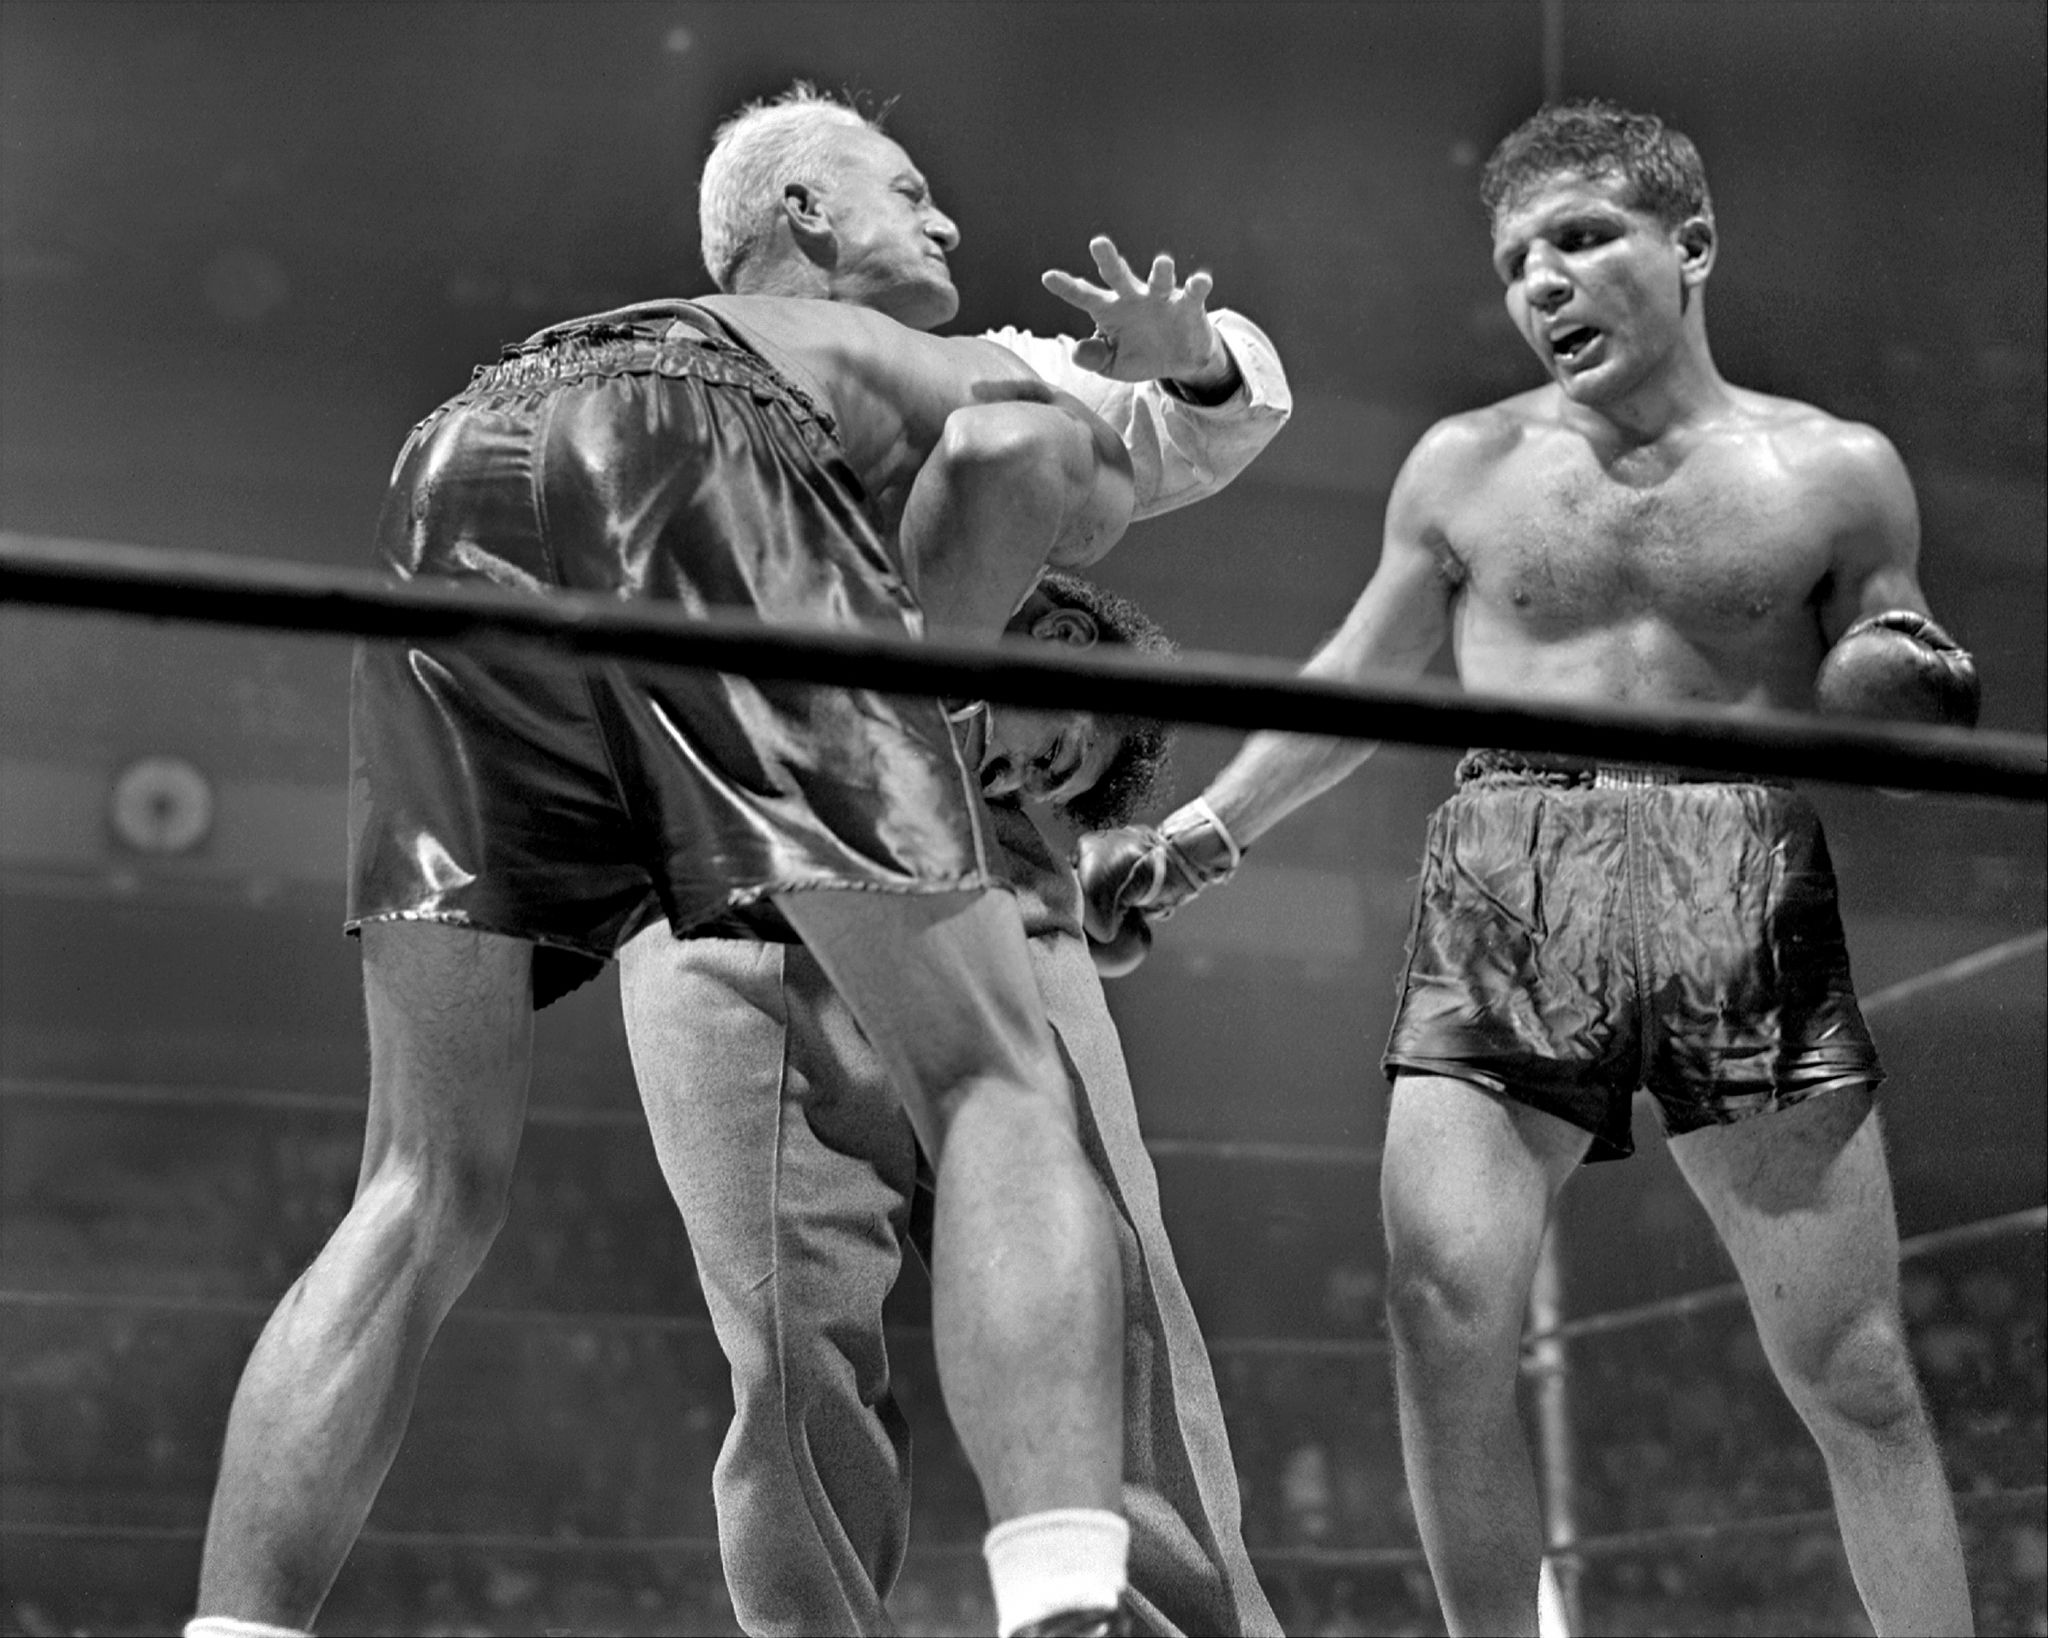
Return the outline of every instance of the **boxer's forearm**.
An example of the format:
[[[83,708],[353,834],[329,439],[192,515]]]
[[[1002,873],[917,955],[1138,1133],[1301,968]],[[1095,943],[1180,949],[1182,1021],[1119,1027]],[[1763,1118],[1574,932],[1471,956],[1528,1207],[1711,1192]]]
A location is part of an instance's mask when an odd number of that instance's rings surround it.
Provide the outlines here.
[[[1047,563],[1080,566],[1099,558],[1120,537],[1130,518],[1129,462],[1107,427],[1075,405],[1013,400],[969,405],[956,410],[911,488],[898,535],[929,634],[964,638],[997,635]]]
[[[1239,847],[1244,849],[1287,816],[1340,783],[1378,749],[1377,743],[1274,732],[1254,734],[1233,759],[1211,780],[1202,797]]]

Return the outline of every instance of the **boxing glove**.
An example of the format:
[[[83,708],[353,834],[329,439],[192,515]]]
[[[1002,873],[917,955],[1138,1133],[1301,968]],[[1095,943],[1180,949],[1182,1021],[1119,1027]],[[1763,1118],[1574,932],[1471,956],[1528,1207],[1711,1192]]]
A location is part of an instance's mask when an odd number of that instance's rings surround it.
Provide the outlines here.
[[[1927,724],[1974,726],[1979,713],[1980,687],[1973,658],[1930,618],[1912,611],[1894,610],[1859,619],[1846,630],[1823,659],[1815,680],[1815,706],[1821,713]]]
[[[1107,941],[1099,941],[1091,936],[1088,940],[1088,950],[1098,974],[1105,978],[1121,977],[1136,969],[1149,952],[1153,937],[1150,927],[1142,914],[1128,914],[1120,929]]]
[[[1242,857],[1242,851],[1207,803],[1199,799],[1170,815],[1159,827],[1137,826],[1086,835],[1081,840],[1079,865],[1086,929],[1098,970],[1106,976],[1118,976],[1133,969],[1150,949],[1152,922],[1165,919],[1204,888],[1229,878]]]

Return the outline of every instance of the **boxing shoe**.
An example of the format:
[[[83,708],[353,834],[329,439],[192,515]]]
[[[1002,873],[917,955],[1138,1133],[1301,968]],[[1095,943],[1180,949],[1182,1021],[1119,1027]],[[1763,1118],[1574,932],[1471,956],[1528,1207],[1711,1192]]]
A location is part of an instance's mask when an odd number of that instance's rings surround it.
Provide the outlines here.
[[[1896,610],[1859,619],[1846,630],[1823,659],[1814,684],[1815,706],[1820,713],[1935,725],[1974,726],[1980,709],[1980,685],[1973,658],[1930,618],[1914,611]]]
[[[1152,922],[1166,919],[1206,887],[1228,879],[1242,859],[1242,850],[1206,802],[1198,799],[1170,815],[1159,827],[1136,826],[1085,835],[1080,842],[1079,872],[1084,899],[1084,923],[1098,971],[1116,977],[1133,969],[1150,949]]]

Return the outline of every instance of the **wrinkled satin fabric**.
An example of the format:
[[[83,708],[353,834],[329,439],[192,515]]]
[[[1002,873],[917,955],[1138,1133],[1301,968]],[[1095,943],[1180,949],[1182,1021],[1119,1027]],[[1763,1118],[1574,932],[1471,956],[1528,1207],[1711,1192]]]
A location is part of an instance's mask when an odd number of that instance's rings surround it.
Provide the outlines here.
[[[534,940],[537,1005],[592,977],[625,937],[661,913],[679,933],[784,891],[823,887],[930,893],[990,886],[980,797],[937,701],[497,649],[367,642],[358,648],[352,682],[349,929],[382,918],[430,919]],[[399,456],[378,528],[377,557],[394,576],[481,581],[543,594],[556,588],[759,615],[764,621],[921,634],[922,617],[822,407],[690,303],[662,301],[557,326],[510,350],[414,430]]]
[[[1595,1134],[1588,1161],[1628,1156],[1632,1094],[1647,1089],[1673,1135],[1740,1120],[1852,1081],[1876,1084],[1884,1076],[1855,996],[1828,852],[1812,804],[1787,787],[1665,772],[1589,769],[1498,753],[1476,753],[1461,763],[1459,790],[1431,817],[1404,979],[1383,1067],[1465,1078]]]

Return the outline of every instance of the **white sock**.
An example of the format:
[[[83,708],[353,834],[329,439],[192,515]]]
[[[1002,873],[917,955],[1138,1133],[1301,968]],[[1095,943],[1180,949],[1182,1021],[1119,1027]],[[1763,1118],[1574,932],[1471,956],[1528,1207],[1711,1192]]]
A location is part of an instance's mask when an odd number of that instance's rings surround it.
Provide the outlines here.
[[[195,1616],[182,1628],[182,1638],[312,1638],[300,1629],[222,1616]]]
[[[1115,1608],[1126,1584],[1129,1527],[1121,1515],[1103,1510],[1075,1508],[1036,1512],[998,1524],[985,1537],[984,1548],[995,1599],[999,1635],[1009,1638],[1021,1627],[1063,1610]]]

